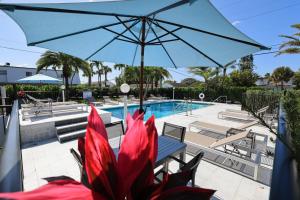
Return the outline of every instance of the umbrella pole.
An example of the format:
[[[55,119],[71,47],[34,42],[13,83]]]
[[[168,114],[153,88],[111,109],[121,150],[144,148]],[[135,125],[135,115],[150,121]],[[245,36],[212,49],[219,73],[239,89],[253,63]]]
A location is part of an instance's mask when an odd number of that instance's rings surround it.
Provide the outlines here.
[[[145,40],[145,29],[146,19],[144,16],[142,19],[142,28],[141,32],[142,36],[141,41],[141,57],[140,74],[140,106],[139,111],[140,113],[144,112],[143,107],[143,90],[144,74],[144,56]]]

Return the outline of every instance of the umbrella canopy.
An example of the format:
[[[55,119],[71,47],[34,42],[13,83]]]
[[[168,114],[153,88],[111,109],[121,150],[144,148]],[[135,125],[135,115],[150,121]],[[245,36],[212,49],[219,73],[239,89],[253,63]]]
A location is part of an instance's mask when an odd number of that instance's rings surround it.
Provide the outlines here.
[[[28,45],[43,47],[49,49],[62,52],[88,60],[97,60],[141,66],[141,72],[145,63],[150,66],[175,67],[200,66],[222,66],[231,61],[250,54],[267,48],[242,33],[221,15],[215,7],[207,0],[129,0],[117,1],[111,1],[76,3],[32,4],[0,4],[0,8],[16,22],[25,33]],[[143,73],[140,75],[140,96],[141,100],[140,104],[142,107],[142,85]]]
[[[24,78],[16,81],[18,83],[35,84],[61,84],[62,82],[61,80],[57,79],[41,74],[35,74],[35,75]]]

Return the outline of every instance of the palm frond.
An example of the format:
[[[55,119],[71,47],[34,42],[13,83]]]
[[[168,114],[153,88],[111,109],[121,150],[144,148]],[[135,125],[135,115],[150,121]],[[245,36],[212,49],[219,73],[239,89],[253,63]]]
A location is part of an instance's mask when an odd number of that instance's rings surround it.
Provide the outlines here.
[[[281,37],[293,40],[298,41],[296,40],[300,40],[299,39],[293,36],[285,35],[278,35]]]
[[[299,54],[300,52],[300,48],[288,48],[283,50],[282,50],[277,53],[276,56],[278,55],[285,54]]]
[[[290,27],[298,29],[300,30],[300,24],[295,24]]]
[[[282,49],[288,46],[289,47],[300,47],[300,40],[295,40],[297,41],[292,40],[294,41],[289,41],[284,43],[280,45],[279,49]]]

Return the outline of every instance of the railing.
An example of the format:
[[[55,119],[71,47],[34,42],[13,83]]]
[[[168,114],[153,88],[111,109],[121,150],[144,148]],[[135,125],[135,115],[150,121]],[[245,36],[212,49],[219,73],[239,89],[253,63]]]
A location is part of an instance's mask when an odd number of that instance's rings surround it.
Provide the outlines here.
[[[0,148],[0,192],[12,192],[19,191],[23,190],[23,177],[22,160],[20,144],[19,120],[18,109],[18,101],[15,99],[10,116],[10,119],[8,123],[7,133],[5,139],[2,150]]]
[[[296,200],[300,200],[300,185],[299,174],[297,174],[297,165],[295,160],[292,156],[288,148],[277,138],[275,152],[273,169],[271,187],[270,195],[269,200],[279,200],[283,199]],[[285,113],[283,111],[281,106],[279,111],[278,128],[278,134],[282,135],[287,141],[290,141],[290,135],[286,127]]]
[[[227,96],[220,96],[213,101],[213,102],[217,102],[221,99],[225,99],[225,103],[227,103]]]

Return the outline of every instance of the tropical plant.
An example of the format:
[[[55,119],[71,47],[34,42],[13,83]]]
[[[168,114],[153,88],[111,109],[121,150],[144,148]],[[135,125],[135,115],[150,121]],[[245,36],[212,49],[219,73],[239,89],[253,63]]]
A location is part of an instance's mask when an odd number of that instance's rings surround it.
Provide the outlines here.
[[[189,72],[193,73],[195,75],[201,76],[204,80],[205,83],[207,83],[209,79],[210,79],[216,75],[216,71],[213,68],[200,66],[196,66],[194,67],[189,67]]]
[[[277,84],[278,83],[280,83],[281,87],[281,89],[283,89],[284,83],[285,82],[286,82],[290,81],[294,74],[294,72],[288,67],[280,67],[276,68],[273,72],[271,78],[272,76],[272,81]]]
[[[186,171],[173,174],[166,174],[163,178],[162,183],[154,184],[154,167],[158,152],[158,135],[155,125],[154,116],[150,117],[144,125],[143,120],[143,114],[139,115],[138,110],[133,116],[127,115],[127,130],[120,148],[117,160],[114,152],[109,143],[105,126],[96,109],[92,106],[91,112],[88,118],[88,124],[85,139],[81,137],[78,141],[78,149],[81,155],[84,173],[88,181],[87,186],[66,177],[61,181],[61,177],[51,178],[51,182],[39,188],[29,192],[5,193],[0,193],[0,198],[11,199],[28,199],[32,200],[41,199],[50,199],[54,200],[59,199],[65,200],[70,199],[104,200],[108,199],[123,200],[128,200],[149,199],[153,200],[162,199],[209,199],[213,195],[215,191],[196,187],[187,187],[188,177],[192,171]]]
[[[232,79],[232,84],[235,86],[240,86],[247,87],[254,86],[256,81],[257,81],[258,77],[258,75],[249,70],[240,71],[236,70],[234,70],[230,75],[231,81]]]
[[[101,90],[101,75],[104,74],[103,69],[103,63],[100,61],[91,61],[90,66],[91,64],[92,68],[96,67],[96,71],[93,73],[96,74],[98,75],[98,84]]]
[[[75,71],[78,69],[80,69],[84,71],[89,71],[88,66],[86,62],[76,57],[70,56],[70,55],[59,52],[46,51],[46,52],[42,54],[40,58],[37,62],[37,73],[43,69],[48,69],[46,68],[51,67],[57,70],[58,69],[62,69],[62,74],[64,78],[64,82],[66,90],[66,98],[68,98],[69,84],[69,79],[71,76],[73,71]]]
[[[280,50],[277,55],[286,54],[300,54],[300,32],[298,32],[290,36],[288,35],[280,35],[280,37],[282,37],[286,39],[288,39],[288,41],[284,42],[279,48]],[[297,29],[295,30],[300,31],[300,24],[295,24],[290,27]]]
[[[230,69],[234,69],[236,66],[236,61],[234,61],[236,60],[232,61],[228,63],[223,66],[223,77],[226,77],[227,75],[227,71],[230,67]]]
[[[188,87],[201,84],[201,82],[193,78],[187,78],[183,79],[180,83],[180,87]]]
[[[239,61],[238,66],[239,64],[240,71],[244,71],[247,70],[253,72],[254,68],[254,62],[253,64],[254,60],[253,55],[247,55],[249,56],[242,57]]]
[[[112,72],[112,70],[109,66],[105,65],[102,66],[104,77],[104,86],[107,87],[107,80],[108,82],[107,78],[107,74],[111,72]]]
[[[171,78],[171,73],[170,75],[169,71],[162,67],[150,67],[150,73],[151,73],[153,77],[153,81],[156,88],[158,88],[158,86],[159,84],[161,88],[162,82],[162,81],[166,79]]]
[[[298,71],[294,73],[293,82],[294,85],[295,83],[296,89],[300,89],[300,70],[298,70]]]

